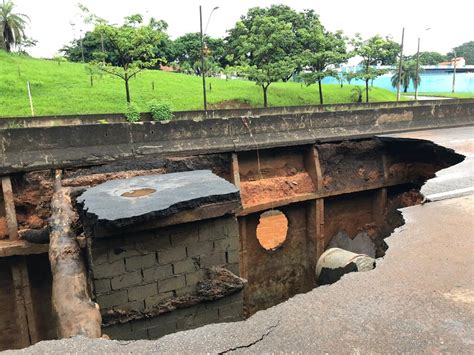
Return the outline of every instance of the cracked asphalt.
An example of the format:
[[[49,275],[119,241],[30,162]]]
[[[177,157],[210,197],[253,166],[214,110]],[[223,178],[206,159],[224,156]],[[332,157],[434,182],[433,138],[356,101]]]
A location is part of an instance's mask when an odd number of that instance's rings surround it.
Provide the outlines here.
[[[449,193],[445,199],[419,206],[410,207],[402,210],[406,224],[396,230],[387,241],[389,249],[385,257],[378,260],[376,269],[368,272],[347,274],[336,284],[317,288],[308,293],[298,295],[274,307],[257,313],[245,321],[233,323],[215,324],[184,332],[172,334],[155,341],[112,341],[101,339],[76,338],[41,342],[20,352],[31,354],[44,353],[58,354],[71,353],[151,353],[285,353],[292,352],[317,354],[414,353],[439,354],[443,353],[474,354],[474,272],[472,255],[474,251],[474,195],[468,194],[449,198]],[[451,169],[457,169],[464,163],[462,174],[466,174],[468,180],[456,178],[459,170],[454,170],[452,182],[458,184],[468,184],[474,173],[468,160],[441,173],[446,177]],[[446,185],[442,180],[437,187],[442,190]],[[432,134],[442,136],[444,129]],[[456,130],[447,133],[456,136]],[[472,143],[463,146],[472,148]],[[438,189],[433,185],[433,194]]]

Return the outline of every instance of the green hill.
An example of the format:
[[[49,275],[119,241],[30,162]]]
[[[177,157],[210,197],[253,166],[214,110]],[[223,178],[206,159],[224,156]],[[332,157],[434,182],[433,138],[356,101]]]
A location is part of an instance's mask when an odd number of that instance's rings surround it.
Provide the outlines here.
[[[125,108],[125,94],[123,80],[105,75],[94,78],[94,86],[90,87],[90,78],[83,63],[59,63],[49,60],[37,59],[6,53],[0,50],[0,116],[29,116],[30,112],[26,82],[30,81],[35,112],[36,116],[84,113],[100,113],[123,112]],[[147,102],[154,98],[165,100],[171,103],[174,110],[187,110],[202,109],[202,83],[199,77],[182,74],[150,70],[140,74],[130,82],[132,99],[143,112],[147,110]],[[212,107],[220,108],[244,105],[255,107],[263,106],[261,89],[252,82],[241,80],[225,80],[214,78],[208,78],[208,82],[212,85],[212,91],[208,92],[208,101]],[[298,83],[273,83],[269,89],[269,106],[288,106],[314,104],[318,103],[317,86],[307,87]],[[351,85],[346,85],[342,88],[338,85],[324,85],[325,103],[338,103],[351,102]],[[395,99],[395,95],[387,90],[373,87],[371,91],[371,101],[390,101]]]

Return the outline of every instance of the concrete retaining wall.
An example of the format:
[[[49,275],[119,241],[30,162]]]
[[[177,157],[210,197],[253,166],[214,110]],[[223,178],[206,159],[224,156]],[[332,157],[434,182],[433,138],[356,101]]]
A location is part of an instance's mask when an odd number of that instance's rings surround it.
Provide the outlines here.
[[[266,148],[314,143],[320,141],[340,140],[408,130],[440,128],[470,125],[474,124],[474,101],[447,101],[409,107],[384,108],[365,110],[303,113],[293,113],[274,115],[262,115],[249,119],[238,117],[226,119],[208,119],[203,121],[179,120],[166,123],[146,122],[131,124],[125,123],[0,130],[0,136],[2,143],[0,175],[7,174],[12,172],[61,167],[94,165],[128,157],[139,157],[149,155],[183,155],[228,152]]]

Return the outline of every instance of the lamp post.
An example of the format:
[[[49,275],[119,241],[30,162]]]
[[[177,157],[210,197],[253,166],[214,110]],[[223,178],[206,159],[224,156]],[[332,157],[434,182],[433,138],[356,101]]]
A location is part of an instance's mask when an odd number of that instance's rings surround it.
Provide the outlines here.
[[[453,74],[452,89],[452,93],[455,93],[455,80],[456,76],[457,62],[457,56],[456,51],[457,50],[453,49],[454,57],[454,63]]]
[[[220,7],[214,7],[209,16],[205,29],[204,33],[203,31],[202,12],[202,6],[199,6],[200,22],[200,26],[201,48],[201,72],[202,76],[203,94],[204,111],[208,112],[207,111],[207,99],[206,86],[205,77],[206,73],[205,66],[205,52],[204,54],[205,48],[204,37],[211,18],[213,12],[219,8]]]
[[[397,101],[401,100],[400,99],[400,94],[401,78],[402,70],[403,54],[404,38],[405,28],[403,28],[402,33],[402,38],[400,52],[400,58],[398,71],[397,90]]]
[[[84,53],[83,41],[83,37],[82,35],[83,31],[81,28],[80,33],[80,41],[81,49],[82,61],[84,64],[85,60]]]
[[[416,66],[415,85],[415,100],[418,100],[418,96],[419,80],[419,64],[420,46],[420,37],[418,37],[418,43],[416,59]],[[426,28],[425,31],[428,31],[432,28]]]

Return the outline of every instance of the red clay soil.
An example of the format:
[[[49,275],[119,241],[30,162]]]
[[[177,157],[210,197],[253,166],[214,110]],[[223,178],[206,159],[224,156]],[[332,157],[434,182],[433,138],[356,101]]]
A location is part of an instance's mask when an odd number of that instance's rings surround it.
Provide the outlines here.
[[[254,181],[245,181],[241,182],[241,197],[244,208],[296,196],[302,194],[314,192],[315,188],[313,183],[308,173],[300,172],[292,176],[267,178]]]
[[[273,250],[277,248],[283,244],[287,236],[288,230],[288,220],[284,214],[277,210],[272,210],[260,216],[259,225],[258,223],[256,234],[257,232],[257,238],[259,242],[262,247],[268,250]]]
[[[52,181],[50,171],[37,171],[23,174],[21,177],[19,176],[13,180],[13,185],[14,199],[19,229],[39,229],[46,225],[50,214],[50,202],[52,194]]]

